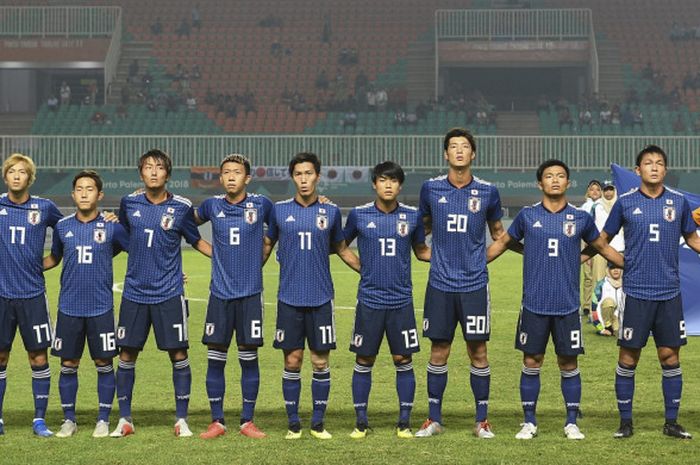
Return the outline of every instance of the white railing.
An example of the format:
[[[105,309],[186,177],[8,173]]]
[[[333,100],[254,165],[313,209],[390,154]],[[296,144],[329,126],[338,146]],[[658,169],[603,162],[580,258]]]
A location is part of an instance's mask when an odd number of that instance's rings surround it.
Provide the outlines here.
[[[479,40],[587,40],[592,26],[592,14],[590,9],[527,9],[515,10],[493,9],[478,10],[437,10],[435,14],[436,30],[438,40],[461,40],[466,41]]]
[[[442,136],[432,136],[188,136],[155,135],[151,136],[0,136],[0,153],[3,158],[14,151],[31,155],[40,167],[52,169],[78,169],[87,168],[106,169],[133,168],[139,155],[152,148],[161,148],[171,155],[175,168],[187,168],[193,166],[217,166],[225,155],[235,152],[248,155],[256,166],[286,166],[293,155],[300,151],[313,151],[319,155],[324,165],[351,166],[373,166],[382,160],[395,160],[408,171],[425,169],[438,170],[444,168]],[[574,170],[606,170],[612,162],[629,167],[634,165],[636,155],[646,144],[660,145],[669,154],[669,168],[679,170],[700,170],[700,137],[652,136],[641,137],[631,136],[478,136],[477,141],[478,148],[475,168],[522,171],[536,169],[541,162],[550,158],[562,159]]]
[[[122,22],[121,9],[119,9],[117,17],[115,19],[115,26],[111,37],[110,44],[104,63],[104,101],[107,102],[108,95],[110,91],[110,85],[116,76],[122,48]]]
[[[121,16],[121,7],[113,6],[100,6],[86,7],[82,6],[36,7],[2,6],[0,10],[0,38],[9,36],[21,38],[26,37],[81,37],[110,36],[115,31],[117,21]]]

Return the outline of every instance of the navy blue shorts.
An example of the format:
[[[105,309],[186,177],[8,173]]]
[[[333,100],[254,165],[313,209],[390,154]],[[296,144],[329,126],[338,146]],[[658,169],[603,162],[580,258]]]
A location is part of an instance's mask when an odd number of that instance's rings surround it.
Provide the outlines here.
[[[92,359],[111,359],[117,355],[115,335],[115,329],[114,312],[111,310],[103,314],[91,317],[74,317],[58,312],[55,335],[51,351],[52,355],[67,359],[81,359],[83,352],[86,338]]]
[[[584,347],[582,335],[580,318],[578,310],[563,316],[553,315],[542,315],[534,313],[524,308],[521,308],[515,339],[515,348],[529,355],[545,354],[550,334],[553,341],[557,355],[566,356],[576,356],[584,353]]]
[[[469,341],[488,341],[490,337],[490,303],[488,286],[472,292],[464,293],[458,293],[444,292],[434,288],[428,284],[425,297],[423,328],[423,336],[435,340],[442,340],[452,342],[457,323],[461,324],[464,340]]]
[[[397,308],[385,309],[373,309],[359,302],[357,302],[355,320],[350,350],[360,356],[374,356],[378,354],[384,334],[386,334],[390,349],[391,355],[408,355],[420,351],[413,304]]]
[[[336,349],[336,336],[333,301],[327,303],[317,307],[297,307],[288,305],[278,300],[275,340],[272,347],[288,351],[305,348],[305,344],[307,340],[309,349],[320,352]]]
[[[5,351],[11,350],[18,326],[26,351],[35,351],[46,349],[51,346],[53,333],[48,310],[48,305],[45,294],[27,299],[7,299],[0,296],[0,350]]]
[[[627,295],[620,311],[620,325],[618,337],[618,345],[622,347],[639,349],[646,345],[649,336],[652,332],[657,347],[678,347],[687,344],[687,339],[681,294],[672,299],[664,301],[641,300]]]
[[[157,347],[161,350],[184,349],[188,348],[188,307],[184,296],[177,296],[157,304],[139,304],[122,297],[117,334],[117,345],[121,348],[125,347],[142,350],[148,337],[150,326],[153,326]]]
[[[264,311],[263,306],[262,293],[238,299],[224,300],[220,299],[214,295],[210,294],[204,328],[204,334],[202,340],[203,344],[221,345],[226,347],[230,346],[234,330],[236,334],[237,345],[258,346],[263,346],[263,335],[262,328]]]

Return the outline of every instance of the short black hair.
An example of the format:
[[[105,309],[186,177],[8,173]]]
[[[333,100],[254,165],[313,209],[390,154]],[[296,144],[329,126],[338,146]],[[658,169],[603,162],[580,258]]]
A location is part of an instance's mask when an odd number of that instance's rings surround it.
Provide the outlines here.
[[[536,173],[537,181],[541,183],[544,170],[550,167],[554,166],[558,166],[563,167],[565,171],[568,179],[569,179],[570,173],[569,167],[563,161],[556,159],[549,159],[539,165]]]
[[[139,160],[138,165],[139,172],[141,172],[145,162],[148,158],[152,158],[159,162],[163,165],[166,170],[168,177],[170,177],[172,170],[172,162],[170,156],[165,152],[159,149],[151,149],[142,155]]]
[[[316,174],[320,174],[321,164],[319,159],[315,153],[309,152],[300,152],[295,155],[292,159],[289,164],[289,175],[293,177],[293,172],[296,165],[302,163],[309,162],[313,164]]]
[[[449,144],[451,138],[456,137],[465,137],[469,142],[474,153],[477,151],[475,139],[473,135],[470,132],[463,128],[456,127],[449,130],[444,137],[443,145],[445,152],[448,148]]]
[[[220,171],[222,171],[224,164],[229,163],[236,163],[240,164],[244,166],[246,175],[251,175],[251,167],[249,159],[243,155],[239,154],[230,154],[221,161],[220,166]]]
[[[72,184],[74,190],[78,180],[82,178],[89,178],[93,179],[97,188],[98,192],[102,192],[103,188],[103,182],[101,178],[97,172],[93,170],[86,170],[81,171],[75,175],[73,179]]]
[[[385,161],[378,164],[373,168],[372,173],[372,184],[376,183],[377,179],[380,177],[384,177],[398,180],[401,185],[405,179],[405,174],[401,166],[396,163],[392,161]]]
[[[641,163],[644,156],[648,154],[656,153],[661,155],[664,161],[664,165],[668,165],[667,154],[659,146],[655,145],[648,145],[642,149],[637,155],[635,163],[635,166],[639,167]]]

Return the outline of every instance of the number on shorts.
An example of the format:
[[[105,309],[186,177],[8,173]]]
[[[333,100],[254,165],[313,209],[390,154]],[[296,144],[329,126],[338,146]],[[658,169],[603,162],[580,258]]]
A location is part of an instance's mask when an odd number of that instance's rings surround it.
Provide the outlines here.
[[[319,326],[319,329],[321,333],[322,344],[329,344],[335,342],[333,333],[333,329],[332,325],[327,325],[323,326]]]
[[[467,316],[465,333],[470,334],[486,334],[486,316],[480,316],[470,315]]]
[[[687,335],[686,332],[686,325],[684,320],[680,320],[679,324],[680,332],[680,338],[682,339],[686,339]]]
[[[50,341],[51,337],[48,323],[45,323],[37,325],[33,325],[33,329],[36,335],[37,343],[41,343],[45,341]],[[45,339],[42,338],[43,335],[45,335]],[[43,334],[41,333],[43,329]]]
[[[573,349],[577,349],[581,347],[581,337],[580,330],[573,330],[570,332],[571,348]]]
[[[112,351],[116,349],[115,332],[109,332],[107,333],[100,333],[100,337],[102,341],[103,351],[107,352]]]
[[[178,333],[178,340],[182,342],[183,340],[184,342],[184,328],[182,323],[177,323],[172,325],[174,329],[176,329]]]
[[[251,323],[251,337],[256,339],[262,337],[261,320],[252,320]]]
[[[416,329],[406,330],[402,331],[402,336],[403,334],[406,349],[418,347],[419,341],[418,343],[417,333]]]

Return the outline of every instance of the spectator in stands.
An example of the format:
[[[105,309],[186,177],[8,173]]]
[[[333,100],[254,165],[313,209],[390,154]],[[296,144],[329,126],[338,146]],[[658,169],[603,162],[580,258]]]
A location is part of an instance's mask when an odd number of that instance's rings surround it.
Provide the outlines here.
[[[418,118],[416,112],[414,111],[408,111],[406,114],[406,125],[409,126],[416,126],[418,122]]]
[[[385,89],[381,88],[377,91],[376,96],[376,107],[378,111],[385,111],[386,108],[388,103],[388,95]]]
[[[395,127],[401,127],[405,126],[407,116],[405,112],[406,111],[400,110],[396,112],[395,111],[393,125]]]
[[[625,100],[628,105],[635,105],[639,103],[639,96],[637,90],[633,88],[628,91]]]
[[[57,97],[53,94],[51,94],[48,99],[47,102],[47,106],[50,111],[55,112],[59,109],[58,108],[59,102]]]
[[[579,113],[579,125],[580,127],[587,126],[591,128],[593,123],[593,119],[592,114],[589,108],[585,107],[587,108],[582,108]]]
[[[90,119],[90,122],[95,125],[102,125],[106,124],[107,120],[108,120],[107,115],[103,112],[99,110],[96,110],[92,115]]]
[[[186,106],[188,111],[195,111],[197,107],[197,103],[196,98],[193,94],[189,93],[187,95],[186,102]]]
[[[129,65],[128,72],[128,74],[129,78],[133,78],[137,76],[139,72],[139,64],[137,59],[133,59]]]
[[[377,94],[373,86],[370,85],[369,89],[367,90],[366,97],[367,107],[369,111],[376,111],[376,104]]]
[[[343,128],[351,127],[356,130],[357,120],[357,114],[352,110],[350,110],[345,113],[340,121],[340,126]]]
[[[369,84],[369,77],[365,74],[364,70],[360,70],[356,76],[354,84],[355,94],[359,94],[360,92],[364,92]]]
[[[677,134],[681,134],[685,133],[686,129],[685,123],[684,122],[680,114],[678,114],[673,122],[672,127],[674,133]]]
[[[86,87],[87,94],[89,97],[89,101],[91,105],[96,105],[97,103],[97,98],[98,88],[96,80],[92,80]]]
[[[640,108],[636,108],[632,111],[633,119],[633,126],[640,125],[638,126],[644,127],[644,120],[642,111]]]
[[[160,17],[157,17],[155,22],[149,26],[152,34],[157,36],[161,34],[163,32],[163,28],[162,24],[161,19]]]
[[[190,78],[193,80],[200,80],[202,76],[201,75],[201,71],[199,65],[195,63],[194,65],[193,63],[192,69],[190,74]]]
[[[622,110],[621,115],[621,126],[624,128],[628,127],[632,127],[634,123],[634,118],[633,113],[631,107],[627,106]]]
[[[615,104],[612,109],[610,121],[613,126],[619,127],[621,124],[621,115],[620,108],[618,104]]]
[[[187,19],[188,18],[183,18],[181,21],[180,25],[174,31],[178,37],[178,38],[182,38],[184,36],[188,37],[190,36],[191,28],[190,24]]]
[[[430,111],[429,103],[427,102],[420,102],[416,107],[415,112],[418,120],[423,120],[427,118],[428,114]]]
[[[69,105],[71,102],[71,89],[69,85],[68,85],[66,81],[62,81],[59,92],[61,105]]]
[[[120,104],[116,109],[116,118],[122,120],[124,120],[128,118],[128,107],[124,104]]]
[[[329,85],[329,81],[325,69],[324,69],[320,71],[320,72],[317,76],[315,82],[315,87],[318,89],[328,89]]]
[[[564,106],[563,108],[559,110],[558,115],[558,121],[560,130],[564,126],[568,125],[569,129],[573,129],[573,121],[568,106]],[[481,124],[479,116],[479,112],[477,112],[477,123]]]
[[[192,28],[197,28],[198,33],[201,29],[201,15],[197,4],[191,9],[191,18]]]

